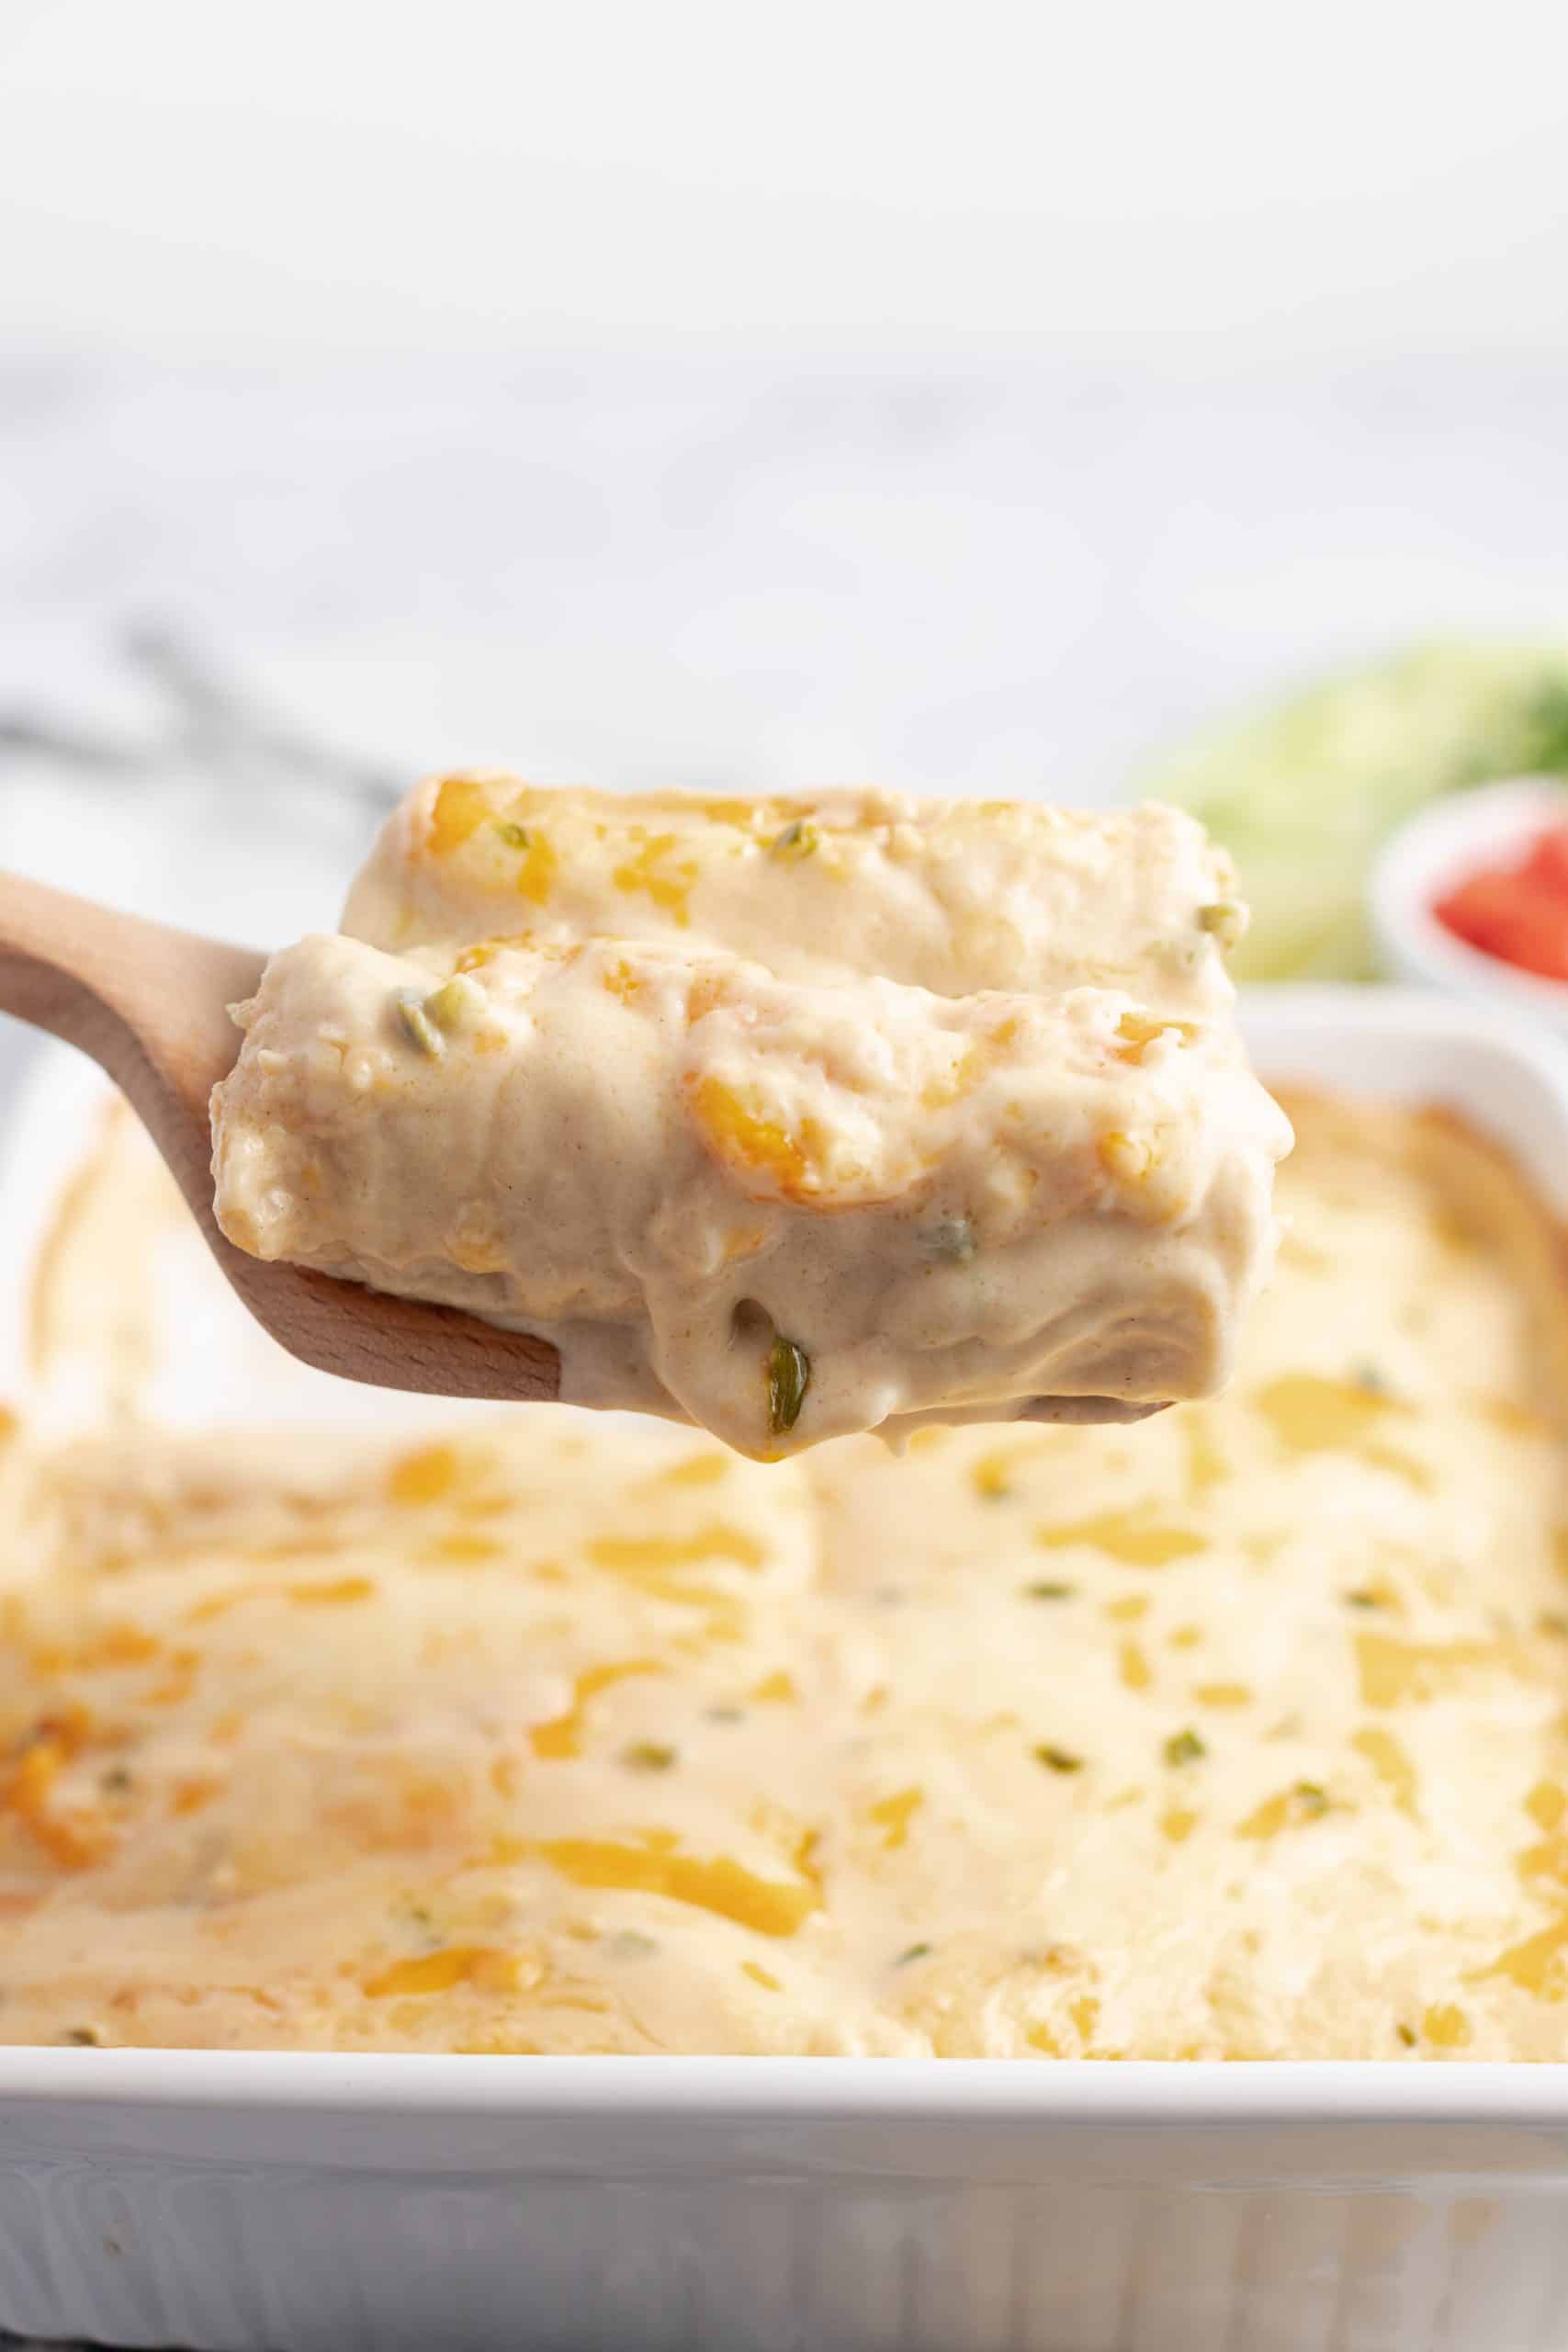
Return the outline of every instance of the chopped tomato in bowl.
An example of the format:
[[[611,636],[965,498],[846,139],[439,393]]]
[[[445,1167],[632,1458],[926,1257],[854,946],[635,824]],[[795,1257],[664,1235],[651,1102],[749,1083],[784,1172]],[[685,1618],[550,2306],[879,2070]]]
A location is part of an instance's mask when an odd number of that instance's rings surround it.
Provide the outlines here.
[[[1520,969],[1552,979],[1568,980],[1568,822],[1557,822],[1538,832],[1521,856],[1482,865],[1433,899],[1432,912],[1447,930],[1470,945]]]

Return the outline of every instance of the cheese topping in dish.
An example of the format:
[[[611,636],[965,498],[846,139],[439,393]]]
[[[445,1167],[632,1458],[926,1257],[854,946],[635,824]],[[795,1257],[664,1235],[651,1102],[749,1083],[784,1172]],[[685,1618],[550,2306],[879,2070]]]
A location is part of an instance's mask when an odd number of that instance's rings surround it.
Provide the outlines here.
[[[750,1455],[770,1459],[836,1435],[935,1419],[1127,1418],[1220,1386],[1272,1247],[1271,1178],[1290,1131],[1241,1055],[1222,952],[1243,921],[1226,865],[1190,820],[1159,808],[1094,818],[1026,806],[917,803],[870,792],[761,804],[533,792],[507,779],[453,778],[423,786],[393,820],[348,901],[343,934],[309,939],[274,957],[252,1003],[237,1069],[213,1096],[218,1218],[237,1245],[526,1328],[558,1346],[568,1400],[637,1407],[699,1424]]]
[[[765,1469],[679,1430],[539,1408],[458,1419],[426,1437],[175,1435],[136,1416],[172,1290],[186,1340],[231,1306],[160,1174],[156,1210],[137,1207],[152,1158],[127,1125],[49,1252],[39,1306],[42,1396],[0,1457],[10,1544],[0,1598],[0,2035],[10,2041],[497,2052],[766,2052],[1179,2058],[1568,2057],[1568,1521],[1562,1494],[1568,1357],[1558,1235],[1495,1154],[1445,1119],[1306,1100],[1281,1187],[1287,1238],[1228,1394],[1138,1429],[925,1430],[900,1463],[860,1438]],[[118,1424],[45,1440],[39,1419],[57,1389],[84,1393],[83,1330],[117,1341],[100,1386]]]

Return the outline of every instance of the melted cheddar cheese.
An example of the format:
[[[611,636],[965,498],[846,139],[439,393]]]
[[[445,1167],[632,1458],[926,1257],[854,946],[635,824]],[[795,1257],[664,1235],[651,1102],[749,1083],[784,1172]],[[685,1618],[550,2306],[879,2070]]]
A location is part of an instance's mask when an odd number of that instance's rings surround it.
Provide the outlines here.
[[[176,1433],[146,1418],[148,1222],[167,1214],[124,1134],[50,1253],[39,1324],[41,1384],[0,1461],[11,1540],[0,1598],[0,2034],[13,2041],[500,2052],[830,2052],[1004,2056],[1559,2058],[1568,2054],[1568,1539],[1562,1415],[1568,1373],[1556,1235],[1496,1155],[1445,1119],[1304,1100],[1282,1189],[1285,1244],[1228,1395],[1141,1427],[919,1430],[901,1462],[863,1438],[763,1467],[675,1428],[535,1408],[409,1435]],[[119,1350],[99,1424],[46,1435],[52,1382],[81,1387],[80,1332],[91,1310]]]

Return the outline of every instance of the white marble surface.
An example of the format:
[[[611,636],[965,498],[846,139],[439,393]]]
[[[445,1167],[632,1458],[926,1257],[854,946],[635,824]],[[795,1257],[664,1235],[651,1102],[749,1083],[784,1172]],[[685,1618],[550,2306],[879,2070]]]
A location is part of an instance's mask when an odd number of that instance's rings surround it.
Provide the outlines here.
[[[782,785],[867,775],[913,786],[1098,798],[1122,789],[1150,749],[1277,682],[1430,629],[1530,628],[1568,617],[1568,359],[1385,361],[1316,372],[1073,365],[979,345],[921,364],[576,357],[177,370],[109,354],[67,358],[0,343],[0,858],[118,900],[263,939],[327,920],[376,805],[427,764],[500,761],[545,779]],[[144,639],[163,628],[212,658],[223,676],[343,762],[272,755],[253,722],[170,688]],[[48,757],[6,740],[32,723],[105,761]]]
[[[866,774],[915,785],[1093,797],[1116,789],[1145,748],[1280,678],[1436,627],[1528,627],[1568,614],[1568,360],[1397,362],[1313,375],[1193,375],[1018,360],[998,350],[900,368],[608,359],[180,373],[113,358],[62,360],[0,346],[0,721],[23,710],[156,749],[169,712],[122,654],[127,628],[158,620],[195,635],[240,679],[398,783],[427,763],[503,759],[540,776],[775,783]],[[62,775],[15,755],[0,763],[7,832],[22,826],[28,861],[73,868],[93,845],[28,809]],[[152,828],[129,860],[112,823],[106,859],[125,893],[164,889],[169,843]]]

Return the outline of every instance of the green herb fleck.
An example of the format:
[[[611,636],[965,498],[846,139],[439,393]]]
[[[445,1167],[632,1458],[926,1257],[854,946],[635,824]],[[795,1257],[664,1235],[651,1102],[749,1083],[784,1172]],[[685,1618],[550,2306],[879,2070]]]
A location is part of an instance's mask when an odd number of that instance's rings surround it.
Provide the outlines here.
[[[103,2036],[97,2028],[90,2026],[75,2026],[64,2030],[60,2038],[62,2045],[77,2047],[103,2047]]]
[[[920,1941],[910,1945],[896,1958],[895,1966],[901,1967],[930,1955],[933,1948],[930,1941]]]
[[[431,1057],[438,1057],[444,1050],[444,1038],[427,1012],[423,998],[414,990],[399,991],[396,1000],[398,1018],[406,1035],[423,1053]]]
[[[1240,943],[1247,928],[1247,910],[1237,900],[1223,899],[1202,905],[1198,909],[1198,922],[1202,932],[1215,938],[1224,952]]]
[[[129,1768],[121,1763],[109,1768],[103,1772],[100,1779],[100,1786],[107,1792],[123,1793],[130,1790],[133,1784],[133,1777]]]
[[[1187,1728],[1165,1741],[1163,1752],[1167,1765],[1179,1767],[1203,1758],[1208,1753],[1205,1742],[1192,1728]]]
[[[1085,1758],[1051,1743],[1034,1746],[1033,1752],[1036,1760],[1055,1772],[1065,1774],[1076,1773],[1084,1769]]]
[[[1371,1589],[1356,1589],[1346,1591],[1344,1598],[1348,1605],[1358,1610],[1368,1611],[1376,1610],[1383,1605],[1381,1596]]]
[[[818,845],[818,835],[816,829],[807,820],[797,819],[784,828],[770,843],[770,855],[784,862],[800,862],[813,854]]]
[[[1322,1785],[1301,1780],[1295,1784],[1292,1793],[1302,1817],[1308,1819],[1320,1817],[1330,1809],[1330,1800]]]
[[[1401,2022],[1396,2026],[1396,2032],[1401,2042],[1407,2048],[1414,2048],[1417,2041],[1417,2036],[1415,2030],[1407,2024]]]
[[[965,1264],[975,1256],[977,1246],[971,1224],[965,1216],[956,1216],[943,1219],[924,1230],[920,1236],[920,1245],[928,1255],[941,1262]]]
[[[640,1772],[660,1772],[671,1769],[676,1761],[676,1750],[670,1746],[651,1741],[637,1741],[631,1744],[621,1752],[621,1762],[629,1770]]]
[[[1354,1385],[1369,1395],[1382,1396],[1391,1394],[1389,1382],[1376,1366],[1370,1363],[1362,1363],[1353,1367],[1352,1377]]]
[[[423,1009],[428,1019],[442,1032],[451,1034],[468,1026],[485,1003],[484,991],[472,979],[462,974],[456,974],[424,1000]]]
[[[797,1422],[812,1377],[809,1357],[796,1342],[779,1334],[773,1340],[767,1360],[767,1398],[769,1429],[776,1436],[791,1430]]]
[[[1077,1589],[1073,1583],[1055,1580],[1043,1580],[1031,1583],[1022,1589],[1025,1598],[1036,1600],[1057,1600],[1074,1597]]]
[[[655,1939],[637,1930],[620,1930],[606,1939],[606,1947],[612,1957],[619,1959],[645,1958],[656,1952],[659,1948]]]
[[[508,847],[520,851],[526,850],[529,845],[529,834],[524,826],[513,820],[496,820],[495,829],[501,839]]]

